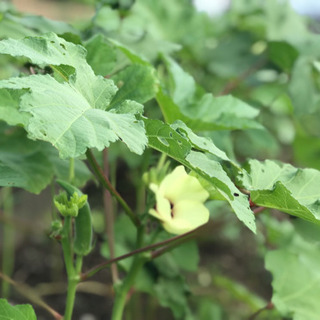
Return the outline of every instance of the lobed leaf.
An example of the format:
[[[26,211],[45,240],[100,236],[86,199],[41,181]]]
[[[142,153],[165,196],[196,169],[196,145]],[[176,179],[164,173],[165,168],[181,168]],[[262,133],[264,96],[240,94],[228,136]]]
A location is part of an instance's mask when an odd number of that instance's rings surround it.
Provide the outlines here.
[[[31,115],[27,128],[30,138],[47,141],[57,148],[62,158],[76,157],[84,153],[87,148],[96,148],[100,150],[109,146],[111,142],[121,139],[134,153],[142,154],[147,141],[142,121],[136,120],[134,113],[142,112],[142,106],[131,100],[119,100],[119,109],[105,110],[110,108],[110,103],[116,93],[117,89],[112,80],[106,79],[100,76],[95,76],[85,59],[86,50],[82,47],[68,42],[51,33],[41,37],[31,37],[20,40],[4,40],[0,42],[0,52],[29,58],[32,62],[41,66],[52,65],[56,74],[56,79],[49,75],[33,75],[22,78],[12,78],[0,82],[0,88],[17,90],[28,89],[21,99],[20,110]],[[121,115],[121,109],[126,111]]]
[[[248,170],[250,177],[247,176],[242,179],[244,185],[250,192],[251,200],[257,205],[269,208],[273,208],[315,223],[320,223],[320,194],[319,190],[320,178],[320,171],[313,169],[299,169],[287,164],[278,163],[268,160],[261,162],[254,160],[250,160],[248,166]]]

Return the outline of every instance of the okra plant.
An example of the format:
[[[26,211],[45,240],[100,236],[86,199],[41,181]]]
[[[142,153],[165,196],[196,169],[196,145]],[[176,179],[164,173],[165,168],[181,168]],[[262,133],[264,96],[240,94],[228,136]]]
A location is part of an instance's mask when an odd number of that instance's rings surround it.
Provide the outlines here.
[[[318,320],[320,312],[319,266],[320,259],[319,70],[319,39],[317,23],[295,13],[288,4],[277,0],[259,1],[233,1],[228,12],[219,17],[211,17],[196,10],[191,1],[149,0],[123,1],[100,0],[96,2],[96,12],[90,20],[69,24],[17,12],[7,1],[0,4],[0,200],[2,231],[1,247],[2,263],[2,298],[0,302],[0,319],[43,319],[35,314],[45,309],[48,318],[69,320],[78,318],[77,289],[106,270],[110,270],[111,300],[103,319],[158,319],[157,310],[168,308],[172,311],[165,319],[271,319]],[[45,189],[51,190],[51,225],[46,236],[62,254],[67,281],[64,308],[56,307],[45,301],[36,289],[15,279],[12,240],[16,193],[22,190],[42,196]],[[252,287],[249,280],[257,265],[245,270],[240,280],[224,271],[224,263],[200,261],[196,239],[200,239],[200,257],[207,254],[204,249],[207,245],[214,256],[218,241],[228,241],[239,254],[247,238],[263,273]],[[137,316],[132,309],[134,296],[146,299],[140,306],[144,313]],[[13,292],[19,292],[25,303],[16,305]],[[88,304],[87,313],[93,313],[98,306]],[[268,288],[262,292],[258,289],[261,283]]]

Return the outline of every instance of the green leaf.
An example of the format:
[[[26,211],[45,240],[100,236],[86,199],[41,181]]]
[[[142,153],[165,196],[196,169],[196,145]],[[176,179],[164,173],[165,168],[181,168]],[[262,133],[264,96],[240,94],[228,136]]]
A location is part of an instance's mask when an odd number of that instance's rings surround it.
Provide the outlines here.
[[[188,305],[186,296],[187,296],[189,292],[184,280],[181,276],[176,276],[178,277],[168,279],[161,277],[158,281],[154,286],[154,290],[155,294],[158,299],[161,306],[168,307],[171,309],[176,319],[185,319],[186,315],[190,312]]]
[[[6,16],[9,20],[13,22],[17,25],[22,26],[25,30],[28,29],[31,31],[35,30],[40,33],[54,32],[58,34],[71,33],[78,34],[79,32],[74,28],[70,25],[62,21],[57,21],[49,19],[43,16],[31,15],[24,15],[20,16],[7,13]]]
[[[0,299],[0,320],[37,320],[36,315],[31,305],[26,304],[22,305],[11,306],[5,299]]]
[[[187,124],[193,131],[205,131],[231,129],[261,128],[263,127],[252,119],[258,115],[259,111],[238,99],[231,96],[214,97],[213,95],[208,93],[201,96],[196,93],[196,89],[194,79],[187,73],[172,59],[166,58],[166,62],[171,76],[171,84],[168,84],[170,95],[166,94],[163,90],[158,92],[157,100],[167,122],[171,123],[177,120],[181,120]]]
[[[87,61],[92,68],[94,70],[95,74],[105,76],[110,74],[114,67],[116,62],[116,52],[114,47],[105,39],[103,35],[97,34],[90,39],[85,43],[85,47],[87,51],[87,58],[86,56]]]
[[[289,86],[289,90],[294,108],[295,113],[298,115],[306,114],[314,112],[315,110],[319,108],[320,96],[316,88],[316,86],[313,80],[313,60],[308,57],[302,57],[297,60],[293,69],[292,76]]]
[[[5,89],[0,89],[0,119],[6,122],[10,125],[23,125],[23,126],[27,125],[29,117],[28,113],[22,113],[17,109],[19,109],[20,99],[23,94],[23,92],[19,92]]]
[[[319,191],[320,177],[320,172],[314,169],[298,169],[288,164],[284,164],[278,163],[268,160],[264,162],[260,162],[256,160],[250,160],[248,166],[248,171],[250,175],[242,179],[244,185],[250,192],[251,200],[257,205],[269,208],[273,208],[315,223],[320,223],[320,195]]]
[[[46,147],[43,143],[35,142],[28,139],[22,129],[11,128],[0,124],[0,186],[7,186],[24,188],[25,190],[38,194],[49,184],[53,176],[53,168],[45,153]]]
[[[181,268],[182,270],[191,271],[197,271],[200,258],[198,249],[197,245],[194,241],[190,241],[180,245],[174,249],[170,252],[173,257],[177,266]]]
[[[78,71],[85,68],[92,76],[93,72],[89,65],[85,62],[86,51],[83,47],[66,41],[53,33],[49,33],[45,35],[37,37],[27,37],[19,40],[9,39],[0,41],[0,53],[18,57],[22,56],[27,58],[34,63],[42,67],[49,65],[59,66],[60,65],[68,65],[74,67]]]
[[[131,151],[141,154],[147,141],[144,133],[144,129],[141,122],[136,120],[135,116],[131,114],[118,114],[114,112],[101,110],[101,105],[102,101],[100,97],[104,96],[104,103],[108,104],[108,99],[114,91],[113,84],[107,80],[99,79],[100,87],[97,86],[92,94],[97,96],[95,109],[90,103],[81,93],[74,82],[66,83],[59,83],[55,79],[48,75],[34,75],[24,78],[13,78],[9,80],[4,80],[0,82],[0,87],[15,89],[31,88],[32,92],[23,96],[21,104],[21,110],[32,114],[27,129],[31,138],[47,141],[57,148],[62,158],[75,157],[85,153],[87,148],[95,148],[101,150],[120,138],[125,142]]]
[[[186,158],[187,166],[194,171],[217,189],[218,191],[229,203],[239,220],[243,222],[251,231],[256,232],[255,219],[254,215],[250,208],[249,204],[248,197],[239,191],[239,190],[234,184],[223,169],[219,162],[213,160],[204,154],[199,152],[191,151]]]
[[[137,121],[133,113],[141,112],[142,107],[133,101],[124,101],[126,114],[121,114],[116,110],[105,111],[108,107],[117,89],[112,81],[95,75],[85,60],[85,49],[80,46],[67,42],[53,34],[49,34],[43,37],[25,38],[20,41],[6,40],[0,42],[0,52],[26,56],[39,65],[63,65],[54,68],[67,82],[60,82],[49,75],[33,75],[22,78],[12,78],[0,82],[0,88],[6,88],[18,90],[25,89],[31,90],[21,98],[21,111],[27,112],[32,115],[26,128],[31,138],[50,142],[59,150],[61,158],[76,157],[84,153],[87,148],[96,148],[100,150],[109,146],[111,142],[121,139],[128,146],[131,151],[142,154],[147,141],[142,121]],[[70,69],[65,69],[65,65],[73,67],[76,72],[75,74],[70,73]]]
[[[309,33],[307,26],[300,15],[294,11],[289,2],[280,3],[276,0],[271,0],[266,2],[264,7],[266,15],[267,39],[274,41],[279,41],[284,40],[294,44],[302,41],[308,37]]]
[[[203,141],[200,137],[196,138],[184,125],[183,135],[179,134],[179,130],[174,130],[175,125],[170,126],[157,120],[144,119],[146,130],[149,140],[149,146],[168,155],[177,161],[193,170],[195,173],[204,179],[222,195],[223,199],[227,200],[239,219],[251,230],[255,233],[255,227],[254,216],[249,206],[249,202],[247,196],[241,193],[236,187],[224,170],[219,162],[211,159],[205,154],[191,150],[193,142],[197,149],[203,150]],[[213,154],[219,157],[224,157],[222,151],[215,147],[213,143],[206,146],[208,151],[218,150],[217,154]],[[200,148],[195,145],[198,138],[200,142]]]
[[[184,106],[192,102],[196,89],[196,85],[193,77],[183,70],[174,60],[167,56],[164,59],[171,76],[172,80],[170,91],[171,88],[171,95],[174,102],[176,104],[179,106]]]
[[[318,267],[320,262],[320,248],[319,243],[313,243],[304,240],[295,234],[294,240],[286,247],[273,251],[268,252],[266,256],[266,268],[272,273],[273,279],[272,283],[273,289],[273,294],[272,301],[277,309],[284,316],[292,318],[294,320],[317,320],[320,314],[319,295],[319,290],[320,272]]]
[[[144,119],[144,121],[148,138],[148,142],[149,146],[159,151],[167,154],[178,161],[183,161],[191,149],[191,144],[172,128],[168,125],[159,120]]]
[[[268,51],[269,59],[281,68],[286,72],[290,72],[299,54],[297,50],[292,46],[289,44],[285,42],[275,41],[268,43]]]
[[[174,123],[170,126],[174,129],[181,135],[186,137],[189,141],[193,147],[201,151],[207,152],[213,155],[222,160],[228,161],[231,162],[231,161],[226,154],[226,153],[218,148],[211,139],[205,137],[201,137],[197,135],[181,121],[179,120]]]
[[[136,101],[140,103],[144,103],[153,98],[157,92],[158,82],[155,75],[155,70],[150,66],[138,64],[133,64],[118,73],[112,78],[115,82],[120,87],[110,104],[111,107],[117,106],[120,102],[128,99]]]
[[[294,147],[294,156],[295,162],[304,167],[311,167],[320,170],[319,155],[320,145],[320,141],[319,137],[315,137],[310,135],[296,135],[293,145]]]
[[[249,129],[251,128],[260,129],[264,128],[253,119],[258,115],[259,111],[240,100],[230,95],[219,97],[215,97],[211,94],[205,94],[192,104],[182,107],[175,104],[172,98],[167,95],[162,91],[159,91],[156,98],[167,122],[171,123],[177,120],[181,120],[194,131],[228,130],[241,129]]]

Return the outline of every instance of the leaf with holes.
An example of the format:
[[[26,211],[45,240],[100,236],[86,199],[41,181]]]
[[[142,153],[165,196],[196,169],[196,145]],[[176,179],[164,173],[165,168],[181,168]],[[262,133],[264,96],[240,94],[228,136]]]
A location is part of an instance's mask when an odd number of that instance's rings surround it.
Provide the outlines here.
[[[121,139],[133,152],[141,154],[147,142],[142,121],[138,121],[133,114],[141,112],[142,106],[131,100],[119,101],[119,108],[110,110],[110,102],[116,93],[117,89],[112,80],[105,79],[100,76],[95,76],[92,70],[85,60],[85,48],[69,43],[53,34],[41,37],[27,38],[20,40],[4,40],[0,42],[0,53],[11,53],[17,56],[22,55],[30,58],[32,62],[43,66],[48,64],[59,66],[54,69],[60,75],[58,80],[50,75],[32,75],[28,77],[8,79],[0,81],[0,88],[19,90],[26,89],[30,90],[21,97],[20,111],[28,113],[31,117],[26,128],[30,138],[47,141],[57,148],[62,158],[75,157],[85,153],[87,148],[96,148],[100,150],[109,146],[111,142]],[[65,64],[75,69],[75,73],[69,72],[73,69],[65,69]],[[127,112],[121,114],[121,108]]]
[[[195,172],[200,177],[206,181],[206,187],[214,188],[221,195],[224,200],[228,201],[240,221],[242,221],[248,228],[254,232],[256,231],[255,221],[253,213],[250,208],[247,196],[240,192],[228,176],[219,162],[209,158],[205,153],[193,151],[192,148],[208,151],[212,154],[216,151],[216,156],[225,160],[225,156],[222,151],[209,142],[198,137],[187,127],[183,124],[178,122],[177,124],[169,125],[157,120],[144,119],[147,135],[149,139],[149,146],[166,154]],[[202,144],[205,142],[209,144],[206,145]],[[238,174],[243,174],[240,170]],[[199,146],[195,143],[199,142]]]

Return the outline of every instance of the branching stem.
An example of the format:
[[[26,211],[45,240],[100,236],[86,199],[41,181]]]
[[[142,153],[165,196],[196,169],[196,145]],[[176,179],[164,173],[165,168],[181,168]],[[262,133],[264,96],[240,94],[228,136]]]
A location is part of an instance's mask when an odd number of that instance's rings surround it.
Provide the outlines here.
[[[110,192],[112,196],[114,196],[123,208],[125,212],[130,218],[137,228],[138,227],[140,226],[140,222],[138,218],[133,212],[126,202],[122,197],[112,185],[108,178],[104,175],[103,171],[97,162],[91,151],[92,150],[87,150],[86,155],[87,158],[89,163],[101,184]]]
[[[83,281],[91,277],[97,273],[98,272],[106,268],[111,264],[122,260],[138,254],[144,252],[151,251],[151,250],[166,246],[173,243],[178,242],[179,244],[192,236],[194,236],[195,232],[199,229],[196,229],[181,235],[176,236],[166,240],[153,244],[140,248],[139,248],[128,253],[102,263],[94,267],[81,275],[81,280]],[[152,254],[151,257],[153,257]],[[171,245],[170,248],[172,247]]]

